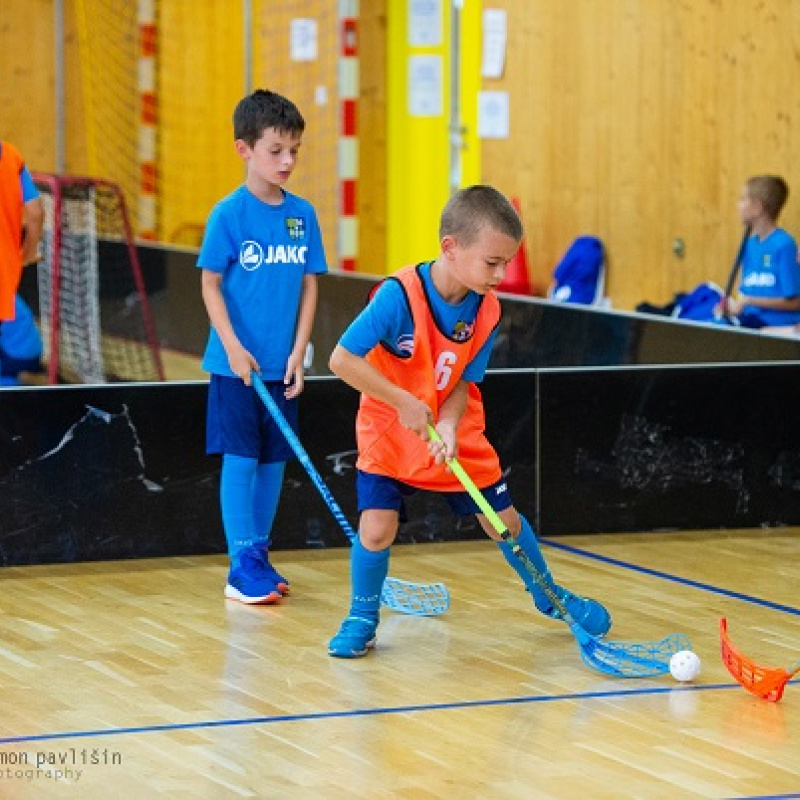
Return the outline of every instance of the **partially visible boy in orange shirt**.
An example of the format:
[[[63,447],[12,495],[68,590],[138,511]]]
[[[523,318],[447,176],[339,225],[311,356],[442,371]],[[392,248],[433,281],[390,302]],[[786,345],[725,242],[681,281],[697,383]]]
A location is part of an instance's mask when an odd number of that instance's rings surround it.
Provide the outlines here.
[[[17,148],[8,142],[0,139],[0,321],[14,319],[14,297],[20,281],[23,265],[35,262],[44,221],[43,206],[37,190]]]

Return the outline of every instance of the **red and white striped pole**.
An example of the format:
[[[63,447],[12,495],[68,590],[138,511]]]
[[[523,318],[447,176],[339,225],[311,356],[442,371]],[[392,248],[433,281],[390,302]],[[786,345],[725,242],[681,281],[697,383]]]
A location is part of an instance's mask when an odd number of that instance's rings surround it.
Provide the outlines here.
[[[155,7],[156,0],[138,0],[137,14],[139,43],[138,72],[139,120],[138,153],[139,176],[138,235],[144,239],[157,239],[157,178],[156,155],[157,121],[156,65],[157,47],[157,29]]]
[[[339,75],[339,95],[340,113],[339,136],[339,177],[340,189],[339,212],[339,247],[340,265],[343,270],[355,271],[357,267],[358,245],[357,189],[358,179],[358,133],[357,118],[359,85],[358,30],[359,0],[339,0],[340,44]]]

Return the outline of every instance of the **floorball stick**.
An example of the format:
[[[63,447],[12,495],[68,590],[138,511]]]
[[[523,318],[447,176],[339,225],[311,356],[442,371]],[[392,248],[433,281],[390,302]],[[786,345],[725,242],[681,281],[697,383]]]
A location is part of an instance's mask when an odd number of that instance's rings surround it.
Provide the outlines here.
[[[735,282],[742,264],[747,242],[751,234],[752,226],[746,224],[743,234],[728,280],[722,302],[722,314],[726,320],[730,320],[730,314],[728,310],[728,301],[732,294]]]
[[[800,671],[800,661],[795,662],[787,668],[774,667],[758,663],[749,658],[736,648],[729,637],[727,619],[723,617],[720,621],[721,652],[723,661],[731,676],[748,691],[761,698],[773,702],[777,702],[782,698],[785,687],[789,680]]]
[[[403,613],[418,615],[436,615],[444,613],[449,606],[449,592],[443,583],[420,584],[387,576],[382,587],[381,602],[388,607]],[[356,533],[322,477],[316,469],[302,444],[275,401],[266,389],[259,375],[253,371],[252,376],[253,386],[298,459],[303,466],[338,523],[351,542],[355,541]]]
[[[688,639],[683,633],[672,633],[660,641],[630,642],[620,642],[604,641],[590,634],[573,619],[562,601],[523,551],[497,514],[456,459],[452,458],[446,463],[503,540],[511,546],[513,552],[568,625],[577,641],[582,659],[588,666],[606,674],[621,677],[645,677],[663,674],[669,671],[669,660],[675,652],[693,649]],[[436,441],[441,441],[437,431],[429,425],[429,436]]]

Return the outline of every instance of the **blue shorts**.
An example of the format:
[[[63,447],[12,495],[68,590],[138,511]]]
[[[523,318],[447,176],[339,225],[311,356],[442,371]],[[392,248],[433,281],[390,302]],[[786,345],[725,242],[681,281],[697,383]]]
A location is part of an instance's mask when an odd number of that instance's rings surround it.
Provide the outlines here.
[[[16,378],[20,372],[41,373],[44,371],[40,358],[35,358],[21,359],[10,357],[0,348],[0,377],[7,378]]]
[[[206,450],[208,454],[229,454],[256,459],[261,463],[286,462],[294,457],[293,451],[273,419],[254,387],[245,385],[242,379],[212,374],[208,388]],[[282,381],[270,382],[265,381],[264,385],[277,404],[293,430],[298,431],[298,399],[285,399],[285,386]]]
[[[407,518],[404,499],[420,490],[389,477],[358,470],[357,477],[358,512],[373,509],[385,509],[398,511],[400,520],[406,522]],[[461,492],[437,492],[448,504],[456,516],[467,516],[482,513],[473,499],[465,490]],[[505,478],[501,477],[499,481],[481,490],[488,503],[495,511],[500,512],[512,505]]]

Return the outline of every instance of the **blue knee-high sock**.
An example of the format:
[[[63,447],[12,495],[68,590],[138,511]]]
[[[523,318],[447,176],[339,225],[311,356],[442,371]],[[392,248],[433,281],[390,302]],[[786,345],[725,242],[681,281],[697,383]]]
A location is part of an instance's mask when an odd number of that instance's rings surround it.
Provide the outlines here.
[[[253,540],[255,545],[268,548],[272,540],[272,529],[282,490],[285,462],[274,462],[258,465],[252,486],[253,530]]]
[[[370,551],[363,546],[357,537],[351,548],[351,571],[352,593],[350,615],[377,621],[379,616],[380,599],[383,583],[388,573],[390,551],[388,547],[379,551]]]
[[[254,540],[253,517],[252,488],[258,460],[224,453],[221,473],[220,496],[222,517],[230,558],[233,563],[243,549],[252,545]]]
[[[520,514],[521,529],[516,538],[523,552],[547,581],[551,587],[555,587],[548,567],[545,561],[532,528],[524,516]],[[509,565],[515,570],[531,594],[537,607],[544,612],[551,608],[552,604],[533,578],[528,572],[518,557],[514,554],[510,545],[501,539],[498,544]]]

